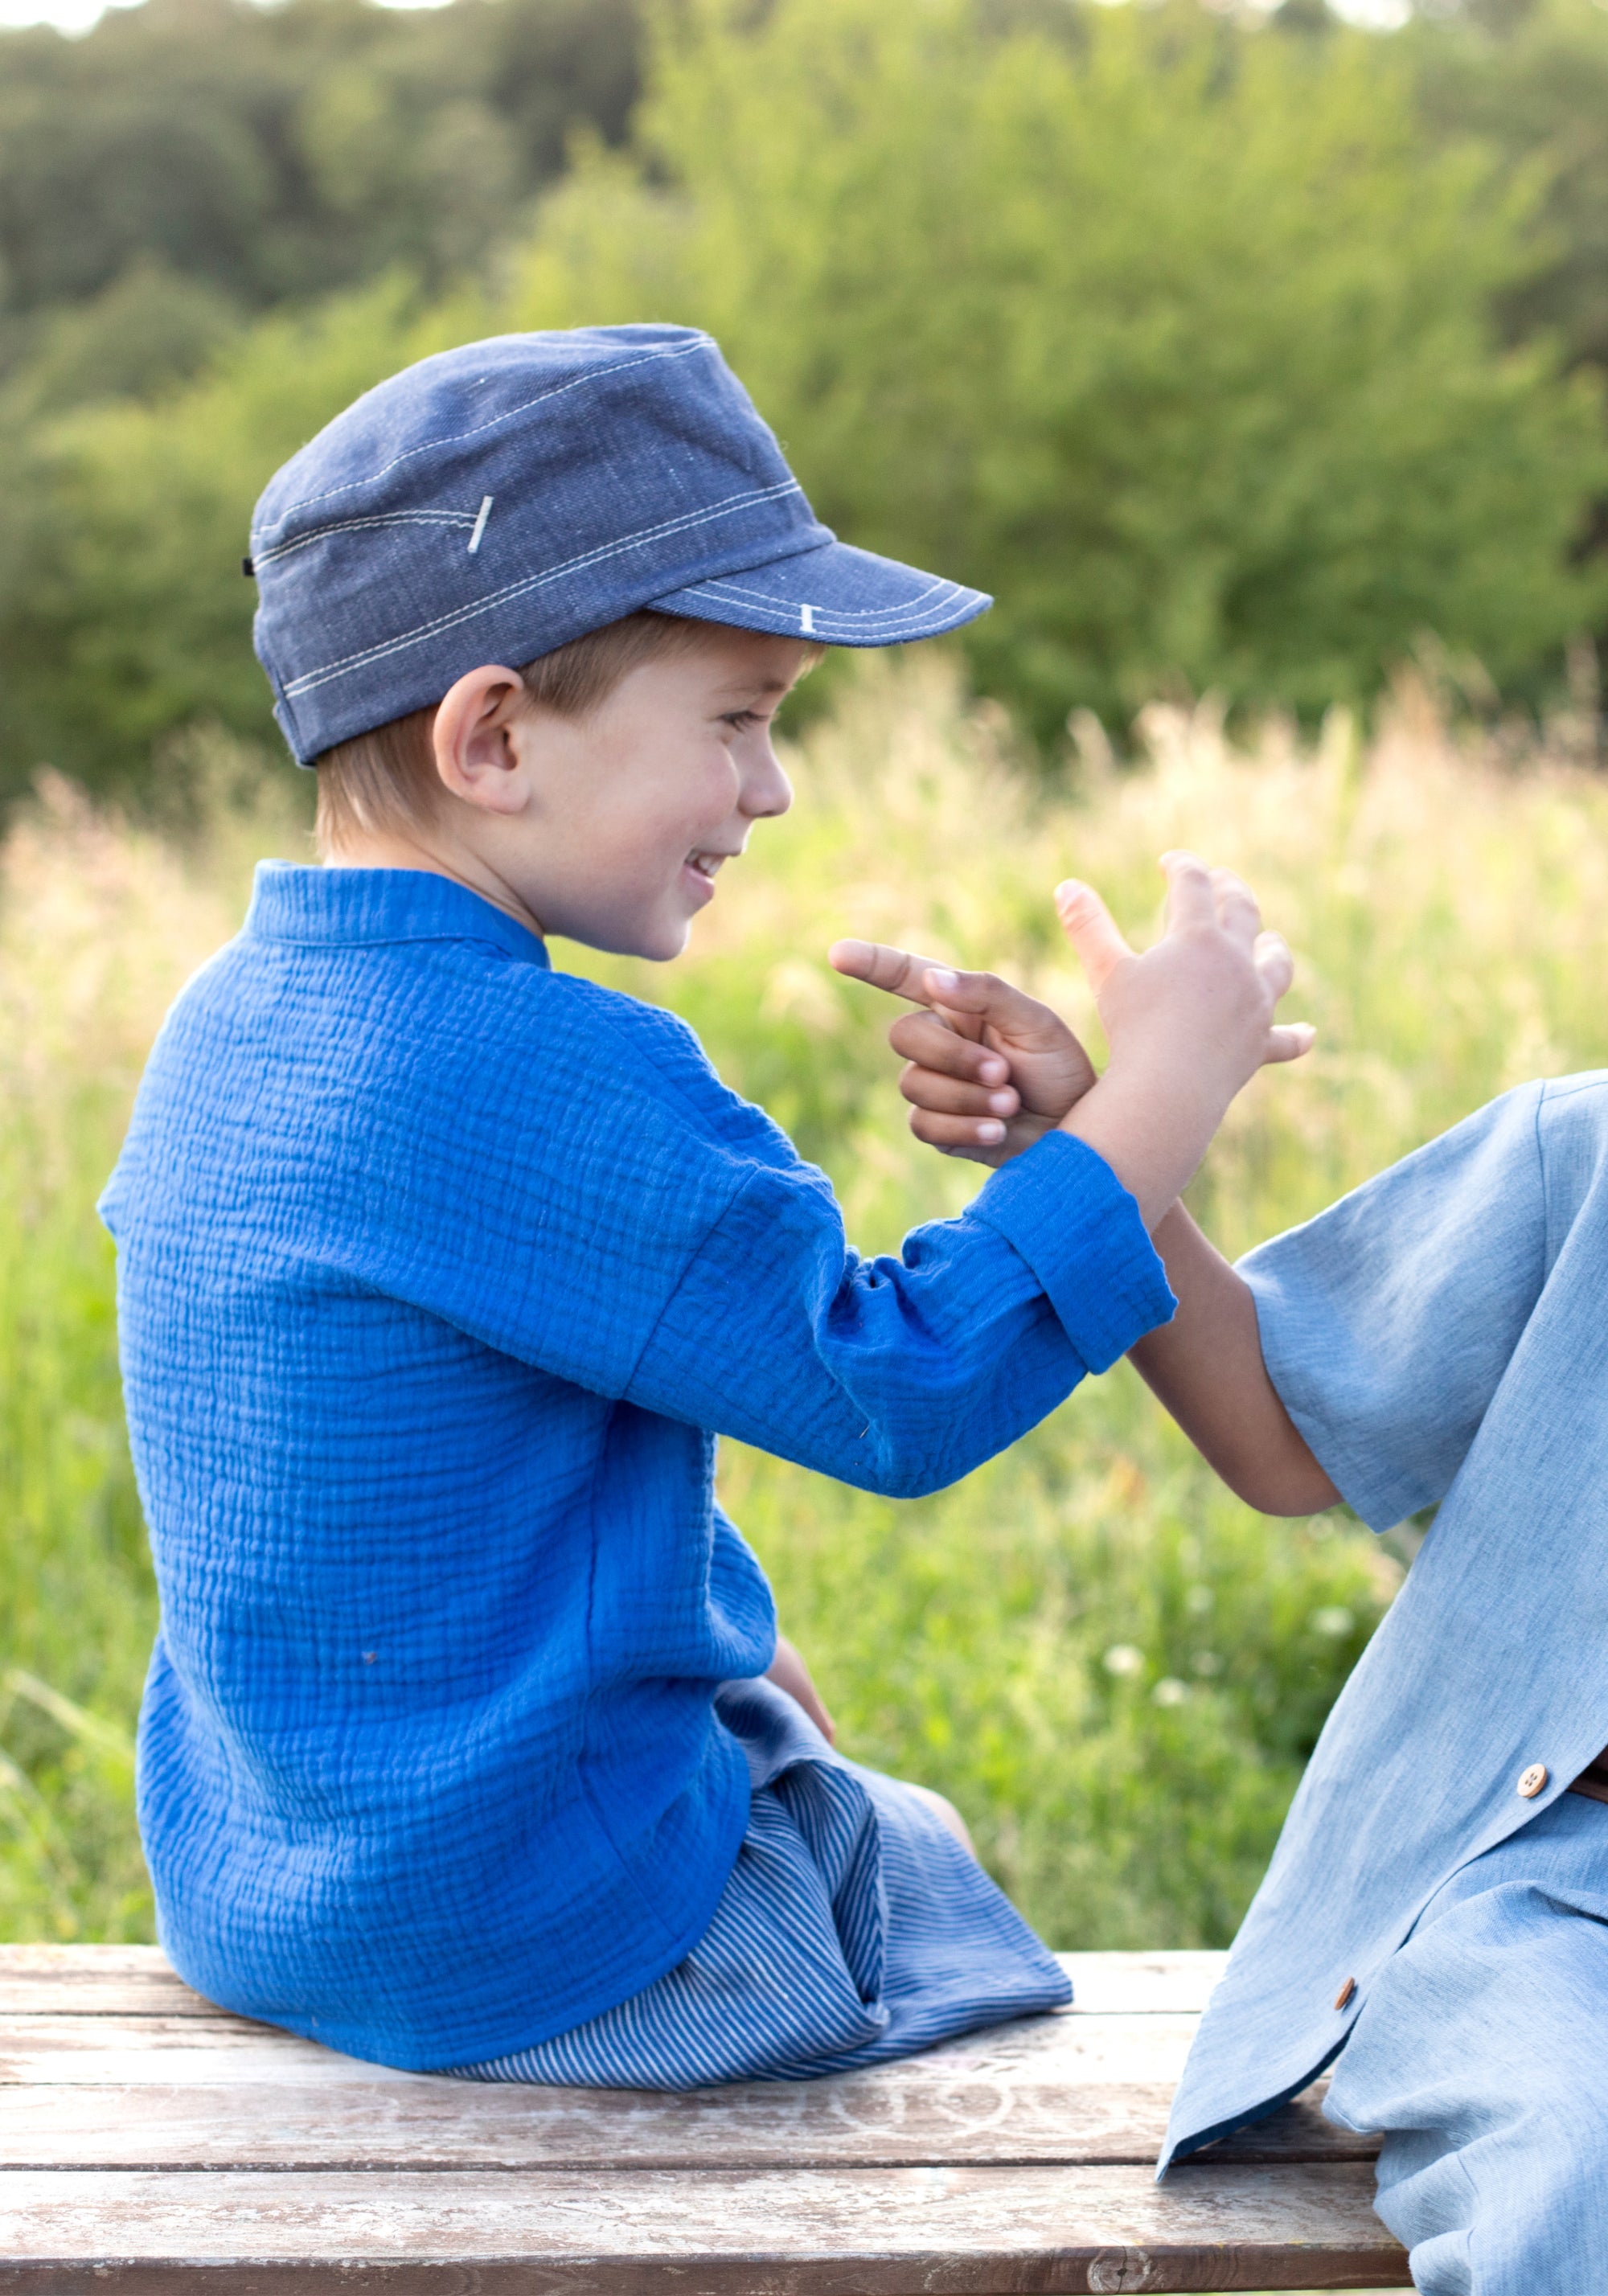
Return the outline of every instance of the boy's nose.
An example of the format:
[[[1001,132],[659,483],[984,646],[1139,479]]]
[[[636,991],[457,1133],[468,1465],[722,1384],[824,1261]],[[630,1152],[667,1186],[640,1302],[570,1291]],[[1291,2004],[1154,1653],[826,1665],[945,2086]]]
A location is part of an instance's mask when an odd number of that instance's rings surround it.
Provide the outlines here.
[[[768,743],[763,758],[758,762],[753,772],[745,776],[740,809],[751,818],[775,817],[786,812],[792,805],[793,793],[791,783]]]

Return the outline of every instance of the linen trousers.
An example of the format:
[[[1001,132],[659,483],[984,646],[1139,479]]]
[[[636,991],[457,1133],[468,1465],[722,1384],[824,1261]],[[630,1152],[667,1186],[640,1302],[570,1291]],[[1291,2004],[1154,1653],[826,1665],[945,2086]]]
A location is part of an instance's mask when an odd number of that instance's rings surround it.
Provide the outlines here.
[[[1431,1900],[1405,1943],[1377,1973],[1335,2069],[1325,2112],[1342,2127],[1383,2132],[1376,2206],[1384,2223],[1407,2248],[1415,2287],[1425,2296],[1604,2296],[1608,2290],[1608,1806],[1567,1792],[1526,1826],[1452,1875]]]

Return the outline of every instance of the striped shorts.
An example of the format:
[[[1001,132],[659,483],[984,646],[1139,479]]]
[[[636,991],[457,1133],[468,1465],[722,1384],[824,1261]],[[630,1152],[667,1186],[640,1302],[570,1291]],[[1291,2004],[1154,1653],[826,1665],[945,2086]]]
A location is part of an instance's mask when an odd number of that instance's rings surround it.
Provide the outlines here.
[[[676,2089],[742,2079],[794,2081],[903,2056],[965,2030],[1066,2004],[1071,1992],[1065,1975],[1013,1907],[916,1790],[841,1758],[785,1693],[762,1679],[723,1686],[716,1710],[748,1753],[752,1794],[747,1833],[708,1931],[692,1954],[638,1994],[565,2033],[509,2056],[453,2069],[458,2077],[480,2080]]]

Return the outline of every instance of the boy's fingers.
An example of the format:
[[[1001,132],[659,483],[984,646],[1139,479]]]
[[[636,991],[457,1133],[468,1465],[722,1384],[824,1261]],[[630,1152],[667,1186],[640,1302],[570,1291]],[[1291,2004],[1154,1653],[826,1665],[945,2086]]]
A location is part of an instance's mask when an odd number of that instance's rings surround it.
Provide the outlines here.
[[[936,1113],[966,1116],[980,1119],[990,1118],[1008,1119],[1017,1112],[1021,1098],[1013,1087],[989,1087],[912,1063],[900,1074],[899,1091],[908,1102]]]
[[[1068,880],[1056,887],[1054,898],[1058,917],[1096,993],[1119,964],[1133,954],[1099,894],[1083,882]]]
[[[828,951],[828,960],[836,971],[891,994],[906,996],[915,1003],[930,1004],[935,1001],[925,984],[928,972],[946,971],[935,961],[891,947],[850,939],[835,942]]]
[[[1169,930],[1215,922],[1218,908],[1211,872],[1199,856],[1184,849],[1170,849],[1160,857],[1169,884],[1166,910]]]
[[[1009,1081],[1010,1067],[1004,1056],[969,1037],[959,1034],[935,1013],[920,1010],[902,1015],[888,1030],[888,1041],[896,1054],[918,1066],[986,1086],[1002,1086]]]
[[[1261,927],[1260,907],[1250,887],[1235,873],[1222,867],[1210,872],[1219,922],[1226,931],[1249,947],[1253,947]]]
[[[911,1132],[924,1144],[939,1149],[966,1152],[980,1148],[997,1147],[1005,1139],[1005,1123],[997,1118],[974,1119],[934,1112],[918,1105],[912,1109],[909,1123]]]
[[[1265,1063],[1284,1062],[1300,1058],[1310,1050],[1315,1041],[1316,1030],[1309,1023],[1290,1023],[1275,1026],[1268,1030],[1268,1048],[1264,1055]]]
[[[1293,958],[1282,936],[1273,931],[1264,931],[1257,937],[1253,948],[1253,962],[1275,1000],[1283,996],[1292,985],[1294,976]]]
[[[941,1006],[959,1015],[979,1018],[1003,1016],[1014,1008],[1032,1004],[1023,993],[990,973],[963,972],[935,960],[885,945],[847,939],[832,945],[828,958],[837,971],[917,1004]]]

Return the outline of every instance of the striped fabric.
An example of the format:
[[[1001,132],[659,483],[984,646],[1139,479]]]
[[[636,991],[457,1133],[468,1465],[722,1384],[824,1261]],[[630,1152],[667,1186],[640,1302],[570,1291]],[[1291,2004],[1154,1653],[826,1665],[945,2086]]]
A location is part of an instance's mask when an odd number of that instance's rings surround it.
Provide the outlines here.
[[[462,2079],[678,2090],[738,2079],[797,2081],[902,2056],[972,2028],[1065,2005],[1071,1989],[1055,1962],[917,1791],[840,1758],[789,1697],[765,1680],[726,1685],[718,1695],[718,1717],[745,1747],[752,1787],[751,1823],[708,1932],[677,1966],[626,2002],[560,2036],[512,2055],[455,2069]]]

